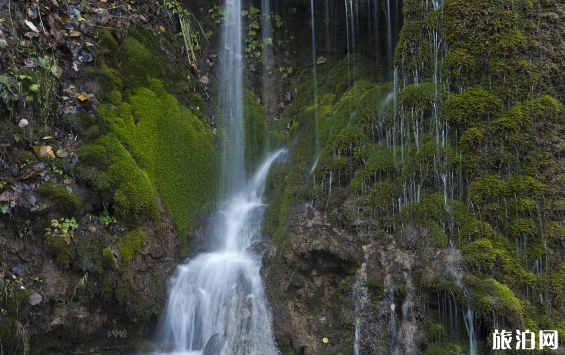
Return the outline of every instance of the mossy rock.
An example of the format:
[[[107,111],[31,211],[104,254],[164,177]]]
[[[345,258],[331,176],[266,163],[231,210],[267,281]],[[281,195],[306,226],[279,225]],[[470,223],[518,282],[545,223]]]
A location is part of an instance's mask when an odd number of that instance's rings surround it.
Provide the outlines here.
[[[57,208],[63,211],[70,213],[76,213],[80,207],[81,203],[80,197],[69,188],[66,186],[56,182],[51,181],[38,185],[37,190],[41,196],[51,201],[55,204]]]
[[[132,259],[135,255],[141,251],[142,244],[148,239],[146,235],[141,228],[137,228],[130,231],[118,239],[116,245],[120,253],[121,258],[120,263],[123,272],[127,271],[130,265]]]
[[[74,250],[72,245],[69,245],[61,235],[57,235],[49,234],[45,239],[43,243],[48,253],[52,255],[63,268],[68,269],[72,263],[74,259]]]
[[[491,93],[476,87],[466,90],[463,94],[457,95],[451,95],[443,107],[443,115],[447,122],[451,124],[460,125],[466,127],[471,126],[475,126],[481,123],[486,122],[490,119],[496,118],[502,113],[503,107],[503,102]]]
[[[253,173],[258,164],[260,163],[263,157],[266,145],[266,129],[263,108],[258,101],[258,100],[251,91],[246,91],[244,97],[244,105],[243,109],[244,113],[243,121],[244,147],[246,166],[248,173]]]
[[[469,294],[471,298],[471,304],[474,310],[487,317],[494,311],[499,315],[505,317],[515,329],[522,329],[523,325],[523,309],[520,301],[515,296],[511,289],[507,285],[499,283],[497,280],[490,278],[485,280],[473,279],[468,279],[465,282],[469,289]]]

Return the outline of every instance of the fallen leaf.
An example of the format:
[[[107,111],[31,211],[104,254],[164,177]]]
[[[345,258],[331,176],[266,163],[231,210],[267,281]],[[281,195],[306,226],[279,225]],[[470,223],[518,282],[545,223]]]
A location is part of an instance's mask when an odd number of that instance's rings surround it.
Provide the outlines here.
[[[57,150],[56,155],[61,158],[64,158],[69,156],[69,154],[66,150],[62,149],[58,149],[60,150]]]
[[[202,76],[199,80],[200,83],[205,84],[205,85],[209,83],[209,78],[206,76]]]
[[[29,296],[29,304],[33,306],[40,304],[42,301],[42,296],[38,293],[36,292]]]
[[[146,23],[148,22],[148,20],[144,15],[140,14],[139,17],[140,19]]]
[[[41,158],[48,156],[54,158],[55,158],[55,155],[54,154],[51,146],[34,146],[33,149],[37,156]]]
[[[54,65],[51,67],[51,71],[54,76],[59,80],[63,72],[62,68],[56,65]]]
[[[24,34],[24,36],[30,38],[34,38],[39,37],[39,34],[35,32],[28,32]]]
[[[86,95],[81,93],[82,94],[78,95],[77,99],[82,102],[88,101],[89,99]]]
[[[82,33],[76,30],[71,30],[69,33],[69,37],[79,37],[81,34]]]
[[[35,25],[30,21],[29,20],[25,20],[26,25],[33,31],[35,32],[39,32],[39,31]]]

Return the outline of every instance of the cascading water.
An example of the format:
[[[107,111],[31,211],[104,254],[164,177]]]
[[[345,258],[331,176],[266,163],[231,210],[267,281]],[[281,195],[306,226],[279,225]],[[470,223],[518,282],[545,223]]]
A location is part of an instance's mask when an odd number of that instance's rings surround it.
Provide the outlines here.
[[[273,355],[277,354],[272,332],[270,316],[260,274],[260,257],[249,249],[260,237],[262,217],[265,207],[261,198],[268,170],[275,160],[284,154],[286,150],[280,150],[269,156],[250,180],[246,182],[243,145],[243,105],[241,0],[226,0],[225,7],[226,23],[222,39],[222,95],[220,99],[226,130],[223,157],[223,192],[226,198],[215,227],[208,237],[215,242],[215,252],[201,254],[178,268],[172,280],[167,306],[160,324],[160,343],[162,351],[172,354]]]
[[[225,0],[225,23],[223,29],[220,51],[221,67],[221,75],[220,105],[224,119],[223,123],[225,130],[222,157],[222,193],[226,195],[239,190],[245,182],[243,128],[243,42],[243,26],[241,13],[242,9],[241,0]]]
[[[262,190],[270,166],[285,150],[280,150],[268,158],[255,175],[240,191],[234,194],[221,213],[221,219],[218,231],[223,242],[218,251],[202,254],[179,267],[173,279],[166,310],[161,326],[161,345],[174,354],[198,354],[215,334],[221,334],[215,338],[222,338],[223,354],[272,355],[277,353],[274,343],[271,328],[271,321],[260,275],[260,259],[247,250],[260,235],[262,215],[265,206],[262,202]]]

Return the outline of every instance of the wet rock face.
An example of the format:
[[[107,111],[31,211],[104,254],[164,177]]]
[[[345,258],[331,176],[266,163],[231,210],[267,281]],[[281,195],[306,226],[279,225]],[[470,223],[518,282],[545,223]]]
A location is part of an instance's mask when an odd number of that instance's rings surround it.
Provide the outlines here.
[[[225,344],[225,339],[223,335],[219,333],[212,335],[206,344],[202,351],[202,355],[220,355],[223,348],[224,348]]]
[[[357,325],[359,336],[358,344],[360,354],[422,354],[430,341],[424,325],[437,311],[428,307],[428,288],[422,286],[443,280],[447,282],[465,277],[461,266],[462,258],[460,252],[453,249],[439,249],[431,247],[417,248],[412,241],[424,237],[426,231],[420,228],[407,226],[406,230],[410,235],[405,246],[398,245],[392,236],[385,233],[368,231],[365,221],[359,219],[357,235],[328,225],[324,215],[310,205],[305,204],[294,209],[295,214],[290,218],[297,223],[290,229],[284,243],[274,243],[265,253],[263,273],[273,312],[273,320],[276,339],[282,352],[286,354],[353,354],[354,336]]]
[[[179,252],[178,235],[171,216],[160,204],[161,227],[144,226],[148,239],[138,254],[134,255],[127,271],[119,277],[117,259],[106,268],[103,274],[96,274],[89,270],[82,273],[63,267],[52,254],[46,251],[42,244],[44,237],[39,233],[31,235],[24,240],[18,235],[16,223],[7,219],[0,219],[0,243],[4,246],[0,259],[4,265],[14,265],[10,272],[23,278],[22,284],[33,297],[23,298],[18,306],[20,310],[19,322],[25,327],[30,347],[35,353],[56,354],[67,351],[80,354],[94,352],[113,353],[133,350],[140,337],[140,324],[135,324],[126,310],[126,305],[117,300],[114,292],[119,292],[121,283],[129,283],[136,298],[129,301],[137,307],[149,309],[158,314],[165,301],[167,281],[175,266]],[[92,244],[99,236],[82,230],[76,238],[91,239]],[[22,344],[17,342],[3,344],[5,351]],[[154,316],[145,325],[149,331],[156,320]],[[104,237],[113,240],[111,232],[104,232]]]
[[[345,353],[352,351],[351,342],[347,341],[353,333],[352,322],[353,312],[350,293],[356,269],[361,262],[363,254],[361,248],[351,243],[351,236],[324,223],[317,213],[307,219],[307,214],[301,216],[301,222],[289,231],[286,244],[272,245],[265,255],[263,272],[273,311],[273,320],[276,338],[281,351],[299,354],[316,354],[333,349]],[[306,212],[308,208],[300,208],[301,211]]]

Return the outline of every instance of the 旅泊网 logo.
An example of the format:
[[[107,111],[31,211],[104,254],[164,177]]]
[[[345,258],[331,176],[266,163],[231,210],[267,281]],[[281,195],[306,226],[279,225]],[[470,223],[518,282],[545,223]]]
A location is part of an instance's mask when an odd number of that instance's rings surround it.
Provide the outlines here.
[[[497,329],[493,334],[493,350],[533,350],[537,349],[542,350],[556,350],[558,347],[558,332],[555,330],[541,330],[536,334],[535,332],[528,330],[523,331],[517,330],[515,332],[504,330],[500,331]]]

